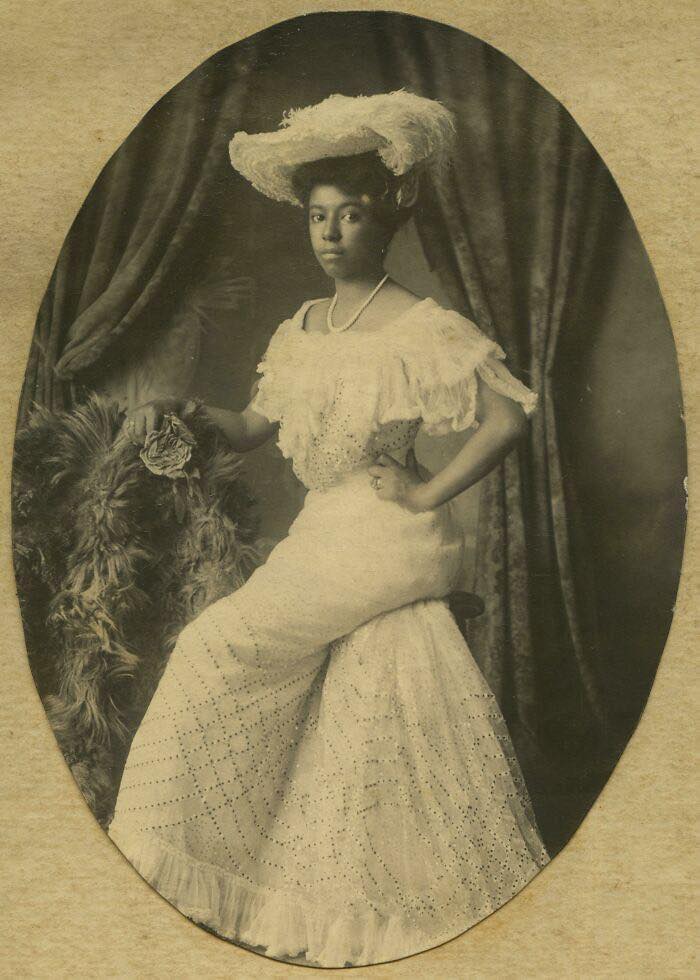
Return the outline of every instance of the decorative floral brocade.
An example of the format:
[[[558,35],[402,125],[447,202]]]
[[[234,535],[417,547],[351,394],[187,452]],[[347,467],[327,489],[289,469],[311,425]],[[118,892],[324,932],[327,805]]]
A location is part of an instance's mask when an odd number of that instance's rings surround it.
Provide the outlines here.
[[[309,489],[330,485],[339,474],[355,468],[381,451],[402,452],[411,446],[421,424],[428,434],[441,435],[475,426],[478,377],[492,389],[520,403],[528,415],[535,409],[537,396],[513,377],[504,363],[505,353],[470,321],[454,311],[445,310],[432,299],[424,299],[379,331],[338,334],[307,334],[303,328],[304,314],[313,301],[307,301],[292,318],[282,322],[272,337],[257,370],[262,374],[252,407],[272,421],[280,421],[278,444],[283,455],[294,460],[295,473]]]

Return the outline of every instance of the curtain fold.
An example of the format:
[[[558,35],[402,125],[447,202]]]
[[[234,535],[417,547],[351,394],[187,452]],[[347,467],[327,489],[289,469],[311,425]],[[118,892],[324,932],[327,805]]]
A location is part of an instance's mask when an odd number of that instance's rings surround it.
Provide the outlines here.
[[[458,117],[457,164],[446,182],[428,187],[416,223],[423,247],[452,304],[505,347],[512,372],[541,395],[527,438],[482,483],[474,589],[485,603],[485,613],[471,623],[469,643],[506,716],[549,849],[555,851],[571,836],[607,778],[643,704],[668,624],[682,548],[683,505],[643,467],[634,467],[622,487],[609,509],[600,444],[581,437],[575,398],[592,410],[585,391],[608,292],[641,290],[658,308],[641,339],[660,354],[660,371],[640,373],[663,389],[654,409],[657,441],[670,432],[664,412],[675,411],[675,384],[662,373],[676,370],[669,330],[652,272],[634,267],[634,249],[643,252],[627,209],[609,172],[567,111],[519,67],[482,41],[444,24],[402,14],[375,12],[323,12],[288,20],[216,54],[159,100],[101,172],[66,238],[39,311],[20,406],[20,425],[35,402],[54,410],[68,407],[93,386],[120,385],[137,364],[146,376],[138,390],[151,386],[169,352],[176,363],[208,307],[228,331],[237,302],[246,322],[237,356],[254,366],[264,327],[251,327],[250,289],[266,293],[271,321],[325,286],[315,268],[274,234],[284,214],[231,173],[226,145],[233,131],[273,129],[288,106],[310,104],[335,91],[364,95],[403,87],[446,103]],[[634,559],[611,560],[611,516],[629,530],[638,516],[657,530],[640,541]],[[673,554],[665,559],[661,598],[636,573],[636,565],[657,563],[669,534],[676,535]],[[673,484],[683,441],[680,428],[665,458]],[[637,621],[648,606],[652,640],[645,640]],[[629,492],[638,483],[650,488],[643,508]],[[610,444],[617,453],[630,430],[619,425]],[[171,391],[174,377],[169,363],[159,384]],[[644,678],[639,679],[639,649],[646,649]],[[640,407],[627,381],[627,406]],[[580,475],[591,460],[589,482]]]
[[[253,38],[216,55],[169,92],[150,110],[103,169],[67,235],[38,314],[19,411],[20,425],[35,402],[56,411],[69,406],[76,396],[76,386],[104,372],[105,361],[113,357],[119,361],[153,343],[163,333],[195,276],[207,240],[206,227],[211,220],[211,202],[227,163],[227,141],[240,124],[247,105],[246,93],[256,62],[257,47]]]
[[[485,601],[486,613],[471,623],[469,642],[505,712],[550,849],[557,850],[571,835],[607,777],[606,740],[609,729],[593,593],[586,585],[592,573],[583,535],[576,535],[575,501],[562,468],[555,381],[561,338],[569,323],[591,300],[586,284],[604,289],[601,243],[614,234],[622,202],[606,167],[566,110],[513,63],[483,43],[444,26],[409,18],[398,23],[389,17],[379,37],[388,83],[399,77],[416,93],[441,100],[456,113],[460,135],[455,168],[441,186],[429,186],[416,223],[429,261],[440,276],[456,309],[471,317],[506,349],[512,370],[541,396],[526,442],[484,480],[479,513],[475,591]]]

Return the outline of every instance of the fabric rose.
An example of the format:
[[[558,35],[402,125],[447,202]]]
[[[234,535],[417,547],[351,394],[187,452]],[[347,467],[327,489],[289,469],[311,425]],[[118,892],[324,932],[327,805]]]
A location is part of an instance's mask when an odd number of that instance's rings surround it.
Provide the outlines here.
[[[192,433],[182,421],[174,414],[166,414],[163,418],[162,427],[147,434],[144,446],[139,455],[146,467],[155,475],[168,477],[172,479],[187,478],[185,468],[191,457],[195,439]]]

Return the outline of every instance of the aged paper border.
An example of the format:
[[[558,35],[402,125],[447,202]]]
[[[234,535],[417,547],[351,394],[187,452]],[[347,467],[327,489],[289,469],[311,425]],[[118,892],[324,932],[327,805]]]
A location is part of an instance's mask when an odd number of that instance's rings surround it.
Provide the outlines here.
[[[693,4],[684,0],[588,0],[584,3],[565,0],[454,0],[429,3],[306,3],[278,0],[260,4],[213,0],[4,0],[1,7],[2,183],[3,356],[0,363],[3,460],[10,458],[16,406],[36,311],[66,231],[103,163],[157,98],[216,50],[272,23],[312,10],[398,9],[449,23],[492,43],[526,69],[570,110],[619,181],[653,263],[672,322],[682,365],[686,414],[692,427],[698,409],[697,338],[692,333],[694,243],[688,220],[693,137],[691,96]],[[351,971],[357,977],[684,977],[693,975],[692,900],[694,896],[692,767],[693,695],[690,672],[694,639],[690,592],[697,579],[698,535],[688,538],[683,580],[672,631],[648,707],[616,773],[572,842],[524,893],[471,932],[435,950],[397,963]],[[4,744],[0,839],[3,848],[2,975],[9,977],[274,978],[312,973],[240,951],[191,925],[141,881],[99,829],[85,807],[54,744],[27,668],[9,556],[9,466],[2,467],[0,588],[4,648],[0,718]]]

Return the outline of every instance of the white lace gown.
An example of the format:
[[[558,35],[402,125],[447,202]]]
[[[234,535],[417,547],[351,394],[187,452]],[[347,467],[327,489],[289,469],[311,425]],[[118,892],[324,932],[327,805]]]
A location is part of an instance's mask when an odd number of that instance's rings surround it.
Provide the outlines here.
[[[213,604],[183,630],[130,750],[109,835],[135,867],[173,906],[221,935],[281,958],[304,957],[309,964],[331,967],[376,963],[416,953],[460,934],[516,894],[548,861],[503,717],[449,610],[446,597],[454,588],[463,558],[463,537],[450,503],[418,514],[377,496],[365,469],[380,451],[402,460],[422,423],[433,434],[473,426],[477,378],[533,411],[536,397],[508,373],[501,350],[468,320],[427,298],[374,333],[308,334],[303,327],[309,301],[275,331],[258,370],[263,374],[253,407],[279,425],[278,445],[308,489],[303,508],[285,537],[239,590]]]

